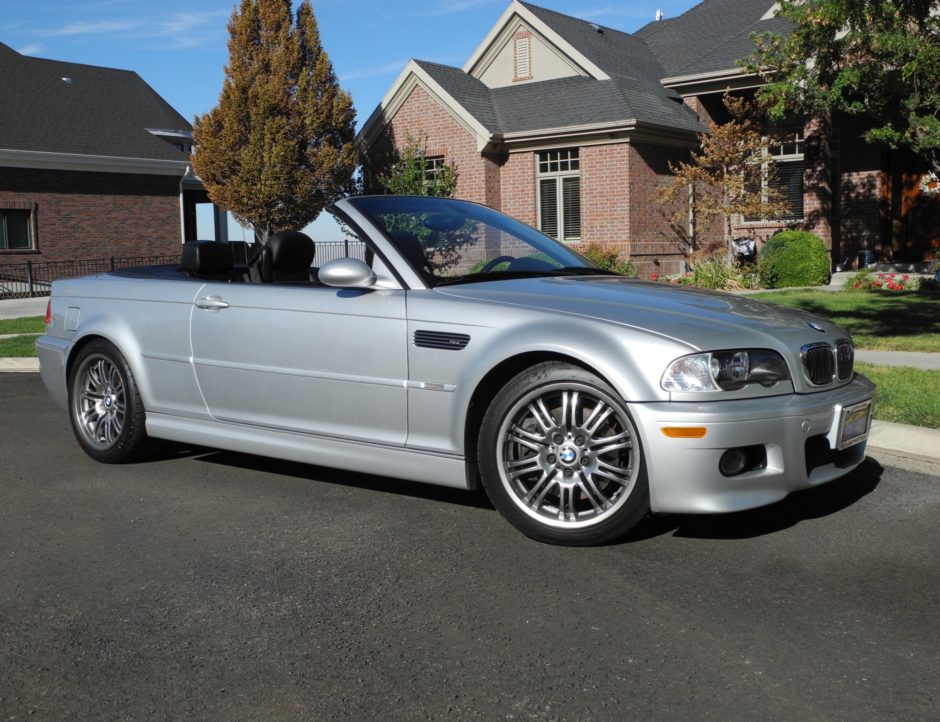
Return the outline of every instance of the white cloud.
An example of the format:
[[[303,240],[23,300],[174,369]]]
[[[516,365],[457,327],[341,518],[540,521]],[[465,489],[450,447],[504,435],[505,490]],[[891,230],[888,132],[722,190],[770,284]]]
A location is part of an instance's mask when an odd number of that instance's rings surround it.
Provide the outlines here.
[[[407,63],[408,59],[399,59],[380,66],[371,66],[355,69],[338,74],[338,79],[343,82],[348,82],[348,81],[395,74],[399,73]]]
[[[48,37],[75,37],[105,35],[120,35],[126,39],[140,40],[145,39],[157,39],[170,42],[173,47],[181,48],[198,46],[215,39],[210,35],[213,30],[223,32],[226,27],[222,19],[231,13],[227,10],[210,11],[178,12],[172,15],[158,19],[143,17],[76,21],[68,23],[61,27],[37,32],[38,35]]]
[[[443,2],[436,2],[433,6],[429,7],[424,10],[413,13],[414,15],[427,16],[433,16],[448,15],[457,13],[472,9],[479,6],[496,2],[496,0],[447,0]]]
[[[23,55],[34,55],[42,51],[43,47],[40,43],[33,43],[17,49],[18,52]]]

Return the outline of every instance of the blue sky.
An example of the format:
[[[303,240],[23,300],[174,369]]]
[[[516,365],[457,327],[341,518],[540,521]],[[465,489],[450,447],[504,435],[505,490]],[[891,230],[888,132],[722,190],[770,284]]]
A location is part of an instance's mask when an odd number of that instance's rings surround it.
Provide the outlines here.
[[[186,118],[209,111],[218,100],[227,54],[227,22],[238,0],[0,0],[0,41],[22,53],[47,58],[134,70]],[[321,28],[323,42],[343,86],[352,93],[360,124],[367,118],[410,57],[461,66],[509,4],[509,0],[314,0],[313,6]],[[658,7],[671,18],[694,6],[697,0],[536,0],[536,4],[630,33],[653,19]]]

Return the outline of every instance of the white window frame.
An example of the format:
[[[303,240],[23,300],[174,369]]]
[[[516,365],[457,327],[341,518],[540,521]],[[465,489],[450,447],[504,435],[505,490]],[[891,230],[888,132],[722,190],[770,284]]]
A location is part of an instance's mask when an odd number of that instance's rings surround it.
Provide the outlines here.
[[[539,230],[542,230],[541,187],[540,181],[548,179],[555,179],[556,185],[558,240],[565,243],[576,243],[581,241],[582,235],[566,237],[564,233],[565,225],[564,196],[564,178],[579,178],[579,209],[581,200],[580,185],[580,147],[569,147],[535,152],[536,176],[535,190],[536,200],[536,217]],[[547,169],[543,171],[543,165],[550,165],[557,162],[558,167],[554,170]],[[581,229],[581,218],[579,213],[579,229]]]
[[[796,126],[787,130],[783,141],[769,146],[768,158],[779,166],[784,164],[799,162],[805,172],[805,128],[801,126]],[[742,218],[743,224],[765,224],[772,221],[789,221],[802,220],[805,216],[805,206],[801,215],[789,215],[776,219],[761,218],[757,219]],[[768,165],[765,161],[762,165],[761,184],[762,202],[767,202],[768,183],[766,170]],[[787,146],[792,146],[792,150],[788,152]]]

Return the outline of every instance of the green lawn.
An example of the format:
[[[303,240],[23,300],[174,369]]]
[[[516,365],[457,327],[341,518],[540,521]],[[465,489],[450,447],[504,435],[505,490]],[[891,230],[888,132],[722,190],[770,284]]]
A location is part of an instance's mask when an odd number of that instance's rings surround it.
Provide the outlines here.
[[[4,339],[0,339],[0,358],[9,357],[36,357],[36,336],[32,335],[24,335]]]
[[[0,319],[0,335],[13,334],[42,333],[44,330],[44,318],[40,315],[35,317],[9,319]]]
[[[940,371],[915,369],[902,367],[889,367],[858,363],[856,367],[858,371],[872,380],[879,387],[874,417],[881,420],[940,429]]]
[[[894,293],[882,291],[835,291],[796,290],[757,294],[752,297],[760,300],[798,308],[829,318],[849,330],[858,348],[871,350],[940,352],[940,296],[923,293]]]

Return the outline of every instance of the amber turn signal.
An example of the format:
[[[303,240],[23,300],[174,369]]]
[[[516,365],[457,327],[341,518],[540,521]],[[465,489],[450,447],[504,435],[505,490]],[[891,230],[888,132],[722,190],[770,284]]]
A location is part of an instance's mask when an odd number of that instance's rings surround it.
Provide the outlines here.
[[[661,430],[664,435],[670,438],[685,439],[698,439],[706,437],[707,431],[707,427],[662,427]]]

